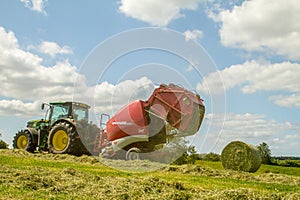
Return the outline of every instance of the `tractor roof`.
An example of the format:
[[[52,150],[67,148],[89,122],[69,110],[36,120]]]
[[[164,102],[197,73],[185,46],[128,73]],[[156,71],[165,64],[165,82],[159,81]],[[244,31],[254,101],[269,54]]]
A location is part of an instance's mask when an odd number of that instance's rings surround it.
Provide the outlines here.
[[[91,107],[88,105],[83,103],[77,102],[68,101],[64,101],[62,102],[51,102],[50,105],[71,105],[85,108],[89,109]]]

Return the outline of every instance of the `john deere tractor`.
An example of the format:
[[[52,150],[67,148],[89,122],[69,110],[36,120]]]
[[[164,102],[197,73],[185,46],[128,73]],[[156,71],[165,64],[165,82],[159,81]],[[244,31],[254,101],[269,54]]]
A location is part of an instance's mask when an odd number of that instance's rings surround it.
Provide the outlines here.
[[[44,151],[49,151],[50,153],[61,154],[66,153],[76,155],[88,154],[89,150],[89,146],[93,147],[95,136],[99,131],[96,125],[89,123],[88,118],[88,111],[90,106],[82,103],[72,102],[56,102],[52,103],[43,103],[41,107],[43,110],[47,105],[47,110],[45,115],[45,119],[31,121],[27,122],[27,128],[18,132],[14,138],[13,143],[13,147],[17,149],[22,149],[33,153],[35,150]]]

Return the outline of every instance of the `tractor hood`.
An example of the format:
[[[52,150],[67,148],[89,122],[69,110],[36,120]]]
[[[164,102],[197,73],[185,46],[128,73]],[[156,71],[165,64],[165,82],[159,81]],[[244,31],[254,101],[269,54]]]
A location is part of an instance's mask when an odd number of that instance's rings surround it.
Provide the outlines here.
[[[43,126],[48,126],[49,122],[48,124],[48,120],[41,119],[39,120],[32,120],[27,122],[27,126],[28,128],[32,128],[37,129]]]

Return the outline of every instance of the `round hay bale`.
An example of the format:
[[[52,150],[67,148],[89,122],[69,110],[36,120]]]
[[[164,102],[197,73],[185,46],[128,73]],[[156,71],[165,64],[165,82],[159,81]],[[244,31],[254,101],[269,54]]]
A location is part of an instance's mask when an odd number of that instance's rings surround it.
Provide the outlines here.
[[[221,157],[222,164],[225,169],[229,169],[233,170],[249,172],[256,172],[259,168],[261,164],[261,155],[259,150],[255,146],[239,141],[235,141],[230,143],[224,148],[222,152]]]

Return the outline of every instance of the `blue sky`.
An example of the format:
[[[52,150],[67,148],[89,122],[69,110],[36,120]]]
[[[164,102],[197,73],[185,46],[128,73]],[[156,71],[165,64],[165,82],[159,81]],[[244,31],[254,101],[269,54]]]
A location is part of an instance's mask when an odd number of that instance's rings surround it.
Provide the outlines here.
[[[238,0],[225,1],[215,0],[152,0],[88,1],[12,0],[3,0],[0,4],[0,70],[1,74],[0,107],[0,131],[4,140],[11,144],[13,137],[18,130],[24,128],[27,120],[44,117],[39,108],[41,102],[48,101],[68,100],[75,98],[94,104],[93,112],[96,116],[103,112],[113,113],[130,100],[137,99],[146,99],[151,92],[153,84],[175,82],[197,91],[205,101],[207,111],[203,127],[193,138],[193,143],[199,152],[220,152],[227,143],[234,140],[240,140],[256,145],[265,142],[269,145],[274,155],[289,155],[300,156],[300,27],[300,4],[298,0],[279,0],[275,1],[263,0],[242,1]],[[121,55],[110,65],[102,76],[94,73],[96,82],[90,81],[95,69],[89,67],[89,74],[85,73],[87,64],[93,56],[98,59],[106,55],[112,55],[120,49],[148,38],[158,47],[171,40],[169,44],[179,48],[178,52],[187,52],[196,45],[204,57],[197,57],[197,52],[191,53],[191,60],[184,60],[181,56],[159,48],[144,48]],[[137,40],[128,39],[106,48],[101,56],[95,53],[106,45],[132,33]],[[166,31],[171,38],[165,38],[145,36],[153,31]],[[74,97],[74,82],[81,95]],[[172,37],[179,39],[173,43]],[[205,74],[204,68],[210,69]]]

